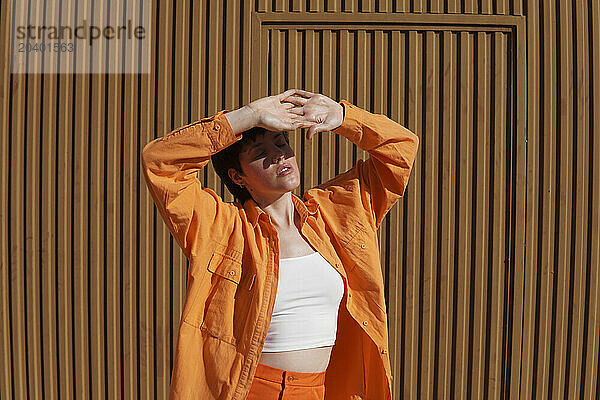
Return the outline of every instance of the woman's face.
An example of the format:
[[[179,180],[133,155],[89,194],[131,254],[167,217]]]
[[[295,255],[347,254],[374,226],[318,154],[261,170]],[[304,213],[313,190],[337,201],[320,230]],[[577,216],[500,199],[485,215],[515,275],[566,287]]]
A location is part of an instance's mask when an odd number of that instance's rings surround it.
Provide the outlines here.
[[[284,193],[293,191],[300,183],[300,174],[294,152],[285,139],[282,133],[268,131],[247,147],[239,155],[242,174],[238,174],[236,170],[230,169],[230,175],[238,175],[233,180],[237,183],[242,182],[254,199],[268,202],[277,199]]]

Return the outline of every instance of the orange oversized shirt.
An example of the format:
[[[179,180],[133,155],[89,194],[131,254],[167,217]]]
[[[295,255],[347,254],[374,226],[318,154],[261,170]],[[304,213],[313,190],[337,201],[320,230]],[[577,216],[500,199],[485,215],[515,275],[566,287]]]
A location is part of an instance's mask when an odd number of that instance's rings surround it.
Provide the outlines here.
[[[147,144],[142,153],[143,170],[149,190],[164,221],[189,260],[187,293],[180,324],[170,390],[170,399],[243,400],[249,391],[269,326],[277,289],[279,254],[278,235],[267,214],[251,199],[244,204],[224,202],[215,192],[202,186],[196,175],[210,160],[210,156],[239,140],[242,135],[235,135],[222,111],[213,116],[182,127]],[[370,154],[366,161],[360,160],[353,168],[306,192],[302,199],[292,195],[294,205],[301,218],[301,234],[343,277],[345,292],[339,309],[337,335],[326,374],[326,399],[391,399],[391,373],[388,349],[387,316],[377,234],[377,229],[385,215],[405,190],[419,144],[419,138],[404,127],[382,115],[372,114],[342,100],[345,111],[343,124],[333,132],[345,137]]]

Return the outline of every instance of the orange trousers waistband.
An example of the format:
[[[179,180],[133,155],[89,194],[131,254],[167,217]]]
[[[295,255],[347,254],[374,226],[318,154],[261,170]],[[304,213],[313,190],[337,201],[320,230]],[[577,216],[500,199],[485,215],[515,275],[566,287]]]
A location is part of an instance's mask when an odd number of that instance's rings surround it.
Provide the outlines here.
[[[259,363],[256,371],[255,376],[274,383],[298,386],[319,386],[324,385],[326,371],[315,373],[308,373],[289,371],[284,370],[263,364]]]
[[[311,373],[307,373],[288,371],[265,365],[259,363],[248,395],[246,400],[323,400],[325,392],[325,376],[326,372]]]

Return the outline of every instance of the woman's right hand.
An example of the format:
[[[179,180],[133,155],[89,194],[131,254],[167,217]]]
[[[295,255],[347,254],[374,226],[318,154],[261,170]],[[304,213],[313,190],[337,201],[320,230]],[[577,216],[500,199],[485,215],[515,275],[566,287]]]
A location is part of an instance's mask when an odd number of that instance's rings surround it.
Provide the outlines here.
[[[254,101],[247,105],[253,112],[255,116],[255,126],[259,126],[272,131],[277,131],[292,130],[299,128],[309,127],[315,124],[291,110],[297,107],[295,105],[284,101],[289,97],[297,93],[298,89],[291,89],[277,95],[262,98]]]
[[[284,101],[289,97],[297,93],[298,89],[291,89],[279,94],[258,99],[239,109],[225,114],[232,128],[235,133],[240,133],[255,126],[259,126],[271,131],[277,131],[294,130],[298,128],[309,128],[316,123],[309,121],[302,115],[298,115],[295,105]]]

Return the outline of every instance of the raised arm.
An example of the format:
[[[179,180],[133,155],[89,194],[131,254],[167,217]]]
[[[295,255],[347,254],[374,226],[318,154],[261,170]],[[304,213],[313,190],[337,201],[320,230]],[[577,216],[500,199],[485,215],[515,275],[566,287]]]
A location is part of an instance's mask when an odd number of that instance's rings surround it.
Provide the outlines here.
[[[342,135],[371,155],[366,161],[359,160],[353,168],[318,186],[318,188],[331,191],[355,188],[359,193],[355,196],[357,208],[368,208],[368,213],[372,216],[373,228],[377,228],[389,210],[404,193],[419,145],[419,138],[406,128],[383,115],[369,113],[345,101],[338,103],[326,96],[304,91],[299,91],[285,100],[297,106],[291,111],[303,116],[308,120],[315,123],[307,132],[308,139],[318,132],[330,131]]]
[[[226,203],[213,191],[203,187],[197,177],[197,172],[207,165],[211,156],[240,139],[242,132],[255,126],[261,126],[271,130],[289,130],[313,125],[306,122],[304,118],[290,111],[295,107],[291,104],[283,102],[287,97],[294,94],[296,90],[290,90],[280,94],[259,99],[239,109],[230,112],[222,111],[212,116],[181,127],[160,138],[155,139],[146,145],[142,151],[142,169],[151,195],[165,223],[188,258],[195,252],[203,251],[214,240],[219,240],[231,234],[237,209],[234,205]]]

